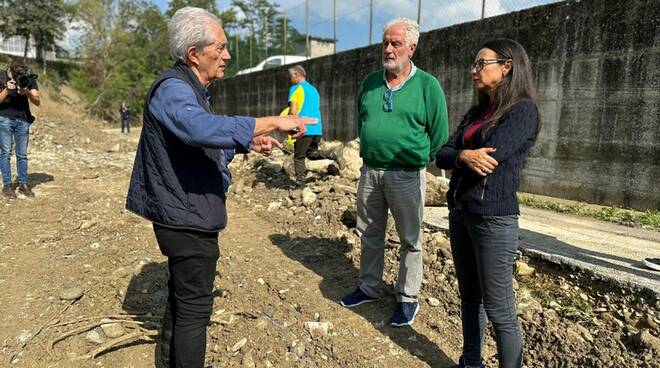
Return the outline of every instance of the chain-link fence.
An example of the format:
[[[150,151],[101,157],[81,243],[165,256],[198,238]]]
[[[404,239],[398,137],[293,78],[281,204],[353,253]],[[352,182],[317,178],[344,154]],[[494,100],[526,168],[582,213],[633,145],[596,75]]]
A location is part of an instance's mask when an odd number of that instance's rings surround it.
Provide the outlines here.
[[[390,20],[396,17],[406,17],[418,21],[423,32],[435,29],[503,14],[532,7],[558,2],[558,0],[303,0],[294,0],[290,1],[281,1],[281,10],[286,12],[288,20],[302,34],[308,34],[313,38],[329,40],[337,39],[336,51],[340,51],[368,45],[380,41],[382,28]]]
[[[282,0],[268,1],[268,6],[261,8],[264,0],[239,0],[246,5],[241,8],[237,7],[237,26],[230,30],[230,49],[235,60],[228,74],[232,75],[240,70],[247,70],[271,57],[269,61],[257,68],[265,68],[281,65],[281,61],[273,60],[273,55],[297,55],[316,57],[365,46],[375,43],[379,43],[384,25],[395,17],[404,17],[419,21],[422,32],[538,6],[557,2],[561,0]]]

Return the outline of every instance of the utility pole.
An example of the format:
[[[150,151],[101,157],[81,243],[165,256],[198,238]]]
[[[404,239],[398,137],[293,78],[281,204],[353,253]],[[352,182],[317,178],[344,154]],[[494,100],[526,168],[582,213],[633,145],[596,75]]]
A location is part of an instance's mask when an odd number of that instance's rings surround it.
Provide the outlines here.
[[[482,0],[482,6],[481,15],[481,19],[484,19],[485,13],[485,6],[486,0]]]
[[[421,15],[421,6],[422,0],[418,0],[418,6],[417,17],[417,21],[418,25],[420,25]]]
[[[268,14],[265,14],[264,17],[264,42],[265,54],[266,52],[265,58],[268,58],[269,54],[268,49],[269,42],[268,44]]]
[[[253,24],[251,21],[250,25],[249,44],[249,67],[252,67],[253,65],[253,39],[254,37]]]
[[[372,43],[372,35],[373,17],[373,0],[370,0],[370,9],[369,26],[369,30],[368,45],[371,45]]]
[[[239,40],[239,36],[238,31],[235,35],[236,53],[236,59],[237,71],[241,69],[240,66],[240,59]]]
[[[306,14],[305,26],[306,32],[305,30],[306,36],[306,55],[309,59],[310,55],[310,49],[309,28],[309,0],[306,0],[305,8]]]
[[[286,55],[288,54],[287,49],[287,11],[288,10],[284,9],[283,32],[283,53],[284,57],[283,64],[286,64]]]
[[[336,46],[337,41],[336,30],[336,0],[333,0],[333,46],[333,53],[336,53],[337,49],[336,50],[337,44]]]

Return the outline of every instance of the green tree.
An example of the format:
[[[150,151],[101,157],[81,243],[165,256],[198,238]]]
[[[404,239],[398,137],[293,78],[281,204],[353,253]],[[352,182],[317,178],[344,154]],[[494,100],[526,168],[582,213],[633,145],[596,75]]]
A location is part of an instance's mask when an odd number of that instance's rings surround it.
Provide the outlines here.
[[[265,0],[235,0],[234,7],[220,12],[213,0],[172,0],[164,15],[149,0],[79,0],[76,4],[76,20],[79,25],[80,43],[77,53],[81,63],[72,78],[74,85],[83,95],[87,101],[90,112],[110,120],[116,120],[118,107],[125,99],[134,112],[142,112],[145,94],[157,74],[172,64],[168,48],[167,21],[181,7],[190,5],[207,9],[222,19],[230,44],[233,61],[229,63],[228,75],[234,74],[237,70],[251,66],[246,54],[249,38],[245,36],[247,24],[253,25],[258,39],[254,44],[255,61],[280,52],[291,54],[295,48],[295,40],[303,38],[292,26],[287,27],[287,50],[283,49],[283,19],[275,4]],[[250,24],[246,20],[236,21],[239,10],[254,20]]]
[[[280,13],[277,10],[277,4],[269,2],[268,0],[232,0],[232,6],[236,7],[243,15],[243,19],[238,22],[238,26],[243,30],[243,33],[247,33],[248,41],[248,59],[252,59],[251,62],[267,58],[272,36],[276,29],[276,21],[275,17]]]
[[[278,9],[277,3],[266,0],[232,0],[232,4],[242,16],[233,30],[234,34],[230,36],[230,50],[234,59],[227,70],[227,75],[233,75],[239,70],[254,66],[269,56],[279,54],[295,54],[296,44],[304,40],[304,35],[300,33],[288,22],[284,33],[284,17]],[[237,43],[235,35],[239,35]],[[286,50],[285,47],[285,36],[286,38]]]
[[[234,9],[230,8],[224,11],[220,11],[217,6],[216,0],[169,0],[168,8],[165,13],[170,19],[178,9],[188,6],[199,7],[207,10],[219,18],[223,23],[225,29],[233,28],[236,23],[236,14]]]
[[[83,93],[88,102],[88,107],[91,112],[110,120],[115,118],[121,101],[126,100],[134,111],[141,112],[144,98],[149,86],[155,75],[173,63],[168,53],[167,36],[167,19],[153,4],[140,0],[80,0],[77,20],[81,23],[81,43],[78,52],[82,61],[79,69],[74,78],[74,86]]]

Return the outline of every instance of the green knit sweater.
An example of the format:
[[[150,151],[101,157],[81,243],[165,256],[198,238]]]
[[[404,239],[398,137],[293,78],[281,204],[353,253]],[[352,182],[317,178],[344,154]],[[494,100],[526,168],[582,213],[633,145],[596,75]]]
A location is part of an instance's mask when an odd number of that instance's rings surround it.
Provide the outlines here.
[[[435,154],[448,138],[448,115],[444,93],[436,78],[420,69],[399,89],[392,93],[393,104],[391,112],[385,111],[384,104],[387,87],[383,77],[383,69],[368,75],[362,82],[357,101],[357,135],[360,139],[360,154],[365,165],[373,169],[384,170],[401,170],[408,171],[419,170],[435,159]]]

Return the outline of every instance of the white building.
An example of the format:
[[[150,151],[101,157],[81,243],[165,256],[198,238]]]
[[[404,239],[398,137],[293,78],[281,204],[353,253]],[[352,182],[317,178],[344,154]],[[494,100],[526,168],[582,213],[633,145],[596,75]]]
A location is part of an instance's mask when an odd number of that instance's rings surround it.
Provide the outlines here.
[[[25,56],[25,37],[21,36],[13,36],[6,38],[0,33],[0,54],[21,57]],[[46,51],[44,56],[46,60],[51,61],[57,60],[65,55],[66,51],[58,45],[56,47],[59,51]],[[37,55],[37,51],[36,44],[33,39],[31,39],[28,46],[27,59],[35,59]]]
[[[310,58],[313,58],[333,54],[336,40],[312,36],[309,36],[309,50]],[[298,43],[296,45],[296,54],[301,55],[306,55],[306,50],[305,39],[303,39]]]

